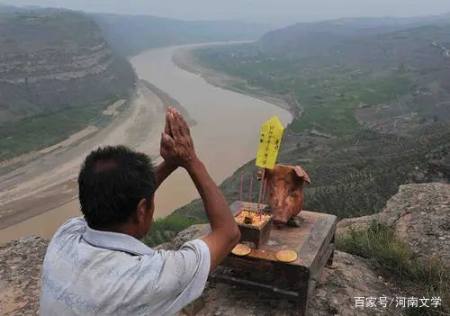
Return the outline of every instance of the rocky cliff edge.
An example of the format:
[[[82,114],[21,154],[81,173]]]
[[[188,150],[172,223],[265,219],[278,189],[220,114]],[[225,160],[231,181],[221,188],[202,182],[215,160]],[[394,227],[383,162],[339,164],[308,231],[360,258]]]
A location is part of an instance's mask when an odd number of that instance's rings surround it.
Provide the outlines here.
[[[408,244],[422,261],[436,256],[449,267],[450,261],[450,184],[431,183],[429,184],[411,184],[401,186],[398,193],[390,199],[382,212],[371,216],[342,220],[338,225],[338,235],[343,235],[354,229],[367,229],[372,221],[376,220],[393,228],[397,237]],[[397,309],[369,308],[355,309],[355,297],[391,297],[401,294],[395,286],[377,273],[368,260],[344,252],[336,251],[333,265],[324,270],[309,307],[309,315],[398,315],[402,313]],[[0,315],[35,315],[38,309],[40,272],[47,242],[39,237],[29,237],[0,246]],[[266,294],[222,284],[210,282],[201,298],[191,310],[195,309],[197,315],[296,315],[292,304],[282,299],[276,299]],[[170,243],[161,246],[165,248],[176,248],[184,242],[197,236],[205,227],[201,225],[195,225],[181,233]]]

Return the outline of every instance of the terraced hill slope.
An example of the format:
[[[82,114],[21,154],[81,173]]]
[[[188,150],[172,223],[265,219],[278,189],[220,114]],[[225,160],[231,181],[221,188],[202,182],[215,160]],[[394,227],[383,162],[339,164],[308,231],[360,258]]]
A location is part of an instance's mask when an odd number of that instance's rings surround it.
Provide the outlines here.
[[[90,17],[78,12],[47,9],[49,10],[32,10],[0,11],[0,146],[2,150],[0,160],[34,148],[33,144],[40,145],[41,141],[35,142],[32,138],[42,139],[48,144],[78,129],[84,125],[109,104],[118,99],[127,98],[134,85],[135,79],[134,71],[127,61],[114,53],[105,40],[99,27]],[[52,130],[45,133],[39,133],[44,130]],[[20,142],[25,145],[17,147]]]

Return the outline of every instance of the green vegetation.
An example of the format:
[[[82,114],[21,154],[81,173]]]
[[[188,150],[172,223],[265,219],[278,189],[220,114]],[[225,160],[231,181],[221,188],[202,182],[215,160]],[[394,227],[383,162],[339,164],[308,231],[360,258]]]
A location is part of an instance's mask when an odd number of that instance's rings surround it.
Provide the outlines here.
[[[402,286],[408,295],[423,295],[426,297],[441,297],[443,304],[442,308],[424,308],[408,309],[407,315],[443,315],[450,312],[450,306],[445,306],[446,302],[450,302],[450,271],[439,261],[432,258],[427,265],[423,265],[418,262],[413,253],[407,245],[395,238],[393,229],[373,221],[367,230],[357,231],[353,230],[348,234],[337,239],[337,249],[366,258],[386,277],[391,279]]]
[[[389,198],[397,192],[399,185],[412,182],[424,182],[429,181],[429,175],[436,171],[430,163],[434,158],[441,159],[448,151],[449,147],[450,127],[446,125],[437,125],[432,128],[422,129],[409,137],[394,136],[386,137],[385,135],[364,129],[350,136],[321,142],[312,148],[307,143],[292,150],[283,150],[280,155],[280,161],[288,163],[301,163],[308,171],[313,182],[306,190],[305,196],[305,208],[334,214],[341,218],[360,216],[375,213],[382,209]],[[299,161],[299,157],[310,158],[304,162]]]
[[[144,242],[145,243],[150,246],[155,246],[167,241],[171,240],[177,233],[185,229],[194,224],[201,223],[198,219],[191,218],[174,213],[162,219],[157,219],[152,225],[150,233],[145,237]]]
[[[245,79],[246,84],[241,82],[237,83],[239,91],[254,91],[255,87],[259,87],[273,94],[293,97],[302,111],[302,115],[295,118],[289,128],[294,132],[304,132],[310,130],[316,130],[323,133],[340,136],[349,134],[360,128],[353,111],[360,106],[369,106],[397,99],[414,91],[414,85],[408,72],[395,70],[390,72],[364,71],[357,67],[351,67],[338,64],[333,64],[321,58],[303,58],[299,60],[285,59],[278,57],[270,57],[259,51],[254,52],[255,48],[247,44],[226,48],[206,48],[194,50],[194,56],[202,63],[211,68]],[[229,57],[242,54],[244,57]]]
[[[371,79],[359,78],[355,79],[343,78],[335,78],[328,80],[326,86],[322,86],[314,84],[299,86],[294,89],[298,100],[305,105],[304,112],[301,117],[295,119],[291,126],[294,132],[301,132],[313,129],[334,135],[342,135],[351,133],[360,127],[353,113],[356,108],[360,105],[370,106],[395,99],[411,91],[411,82],[407,76],[390,75],[383,78]]]
[[[6,124],[0,126],[0,148],[2,148],[0,155],[0,161],[8,159],[27,152],[49,146],[63,140],[72,134],[90,125],[100,125],[109,119],[100,113],[114,100],[110,101],[101,103],[95,106],[73,107],[68,108],[52,113],[34,116],[20,120],[22,121]]]

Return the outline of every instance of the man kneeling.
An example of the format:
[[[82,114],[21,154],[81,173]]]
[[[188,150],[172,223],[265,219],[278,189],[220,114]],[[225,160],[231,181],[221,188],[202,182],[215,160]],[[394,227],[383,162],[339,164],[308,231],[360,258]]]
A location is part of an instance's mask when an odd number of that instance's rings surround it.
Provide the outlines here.
[[[70,219],[56,232],[48,247],[43,266],[40,315],[172,315],[201,295],[204,289],[208,275],[226,256],[240,239],[240,233],[224,197],[195,153],[188,126],[179,112],[169,107],[166,116],[166,126],[161,138],[161,155],[164,160],[159,166],[153,168],[150,158],[144,154],[135,152],[123,146],[99,148],[88,155],[79,174],[79,198],[84,218]],[[182,167],[188,172],[202,199],[212,230],[206,237],[185,243],[178,251],[153,250],[140,241],[149,231],[153,220],[155,190],[178,167]]]

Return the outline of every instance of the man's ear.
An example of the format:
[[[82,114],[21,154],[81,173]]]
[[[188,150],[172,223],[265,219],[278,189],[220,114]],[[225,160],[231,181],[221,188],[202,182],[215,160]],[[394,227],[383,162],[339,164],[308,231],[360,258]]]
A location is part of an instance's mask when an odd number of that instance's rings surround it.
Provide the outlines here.
[[[147,216],[147,212],[148,206],[149,208],[148,201],[144,198],[140,200],[137,206],[136,214],[136,218],[139,223],[141,223],[145,221]]]
[[[309,176],[306,172],[301,166],[297,165],[298,166],[293,166],[293,169],[295,173],[298,177],[302,179],[309,184],[311,183],[310,177]]]

